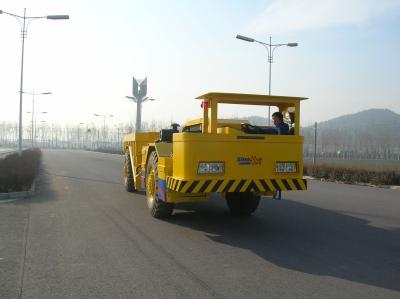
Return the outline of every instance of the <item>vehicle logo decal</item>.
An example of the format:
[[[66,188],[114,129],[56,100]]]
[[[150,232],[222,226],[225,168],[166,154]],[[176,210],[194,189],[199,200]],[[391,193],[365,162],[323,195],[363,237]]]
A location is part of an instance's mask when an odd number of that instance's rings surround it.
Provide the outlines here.
[[[262,161],[262,158],[260,157],[253,156],[249,157],[237,157],[237,163],[240,165],[261,165]]]

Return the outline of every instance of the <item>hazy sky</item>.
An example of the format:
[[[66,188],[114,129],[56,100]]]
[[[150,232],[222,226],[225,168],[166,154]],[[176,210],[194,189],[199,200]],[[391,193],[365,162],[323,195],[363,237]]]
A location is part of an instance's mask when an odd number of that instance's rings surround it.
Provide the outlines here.
[[[132,76],[139,78],[148,76],[148,95],[157,99],[144,105],[142,119],[146,121],[157,120],[182,122],[201,116],[200,102],[193,99],[198,95],[211,91],[266,93],[268,77],[267,52],[261,45],[234,39],[237,33],[267,41],[270,33],[276,43],[299,42],[298,48],[282,47],[276,50],[272,73],[272,94],[310,97],[302,107],[302,123],[307,124],[371,108],[388,108],[400,114],[400,0],[342,0],[318,0],[188,1],[117,1],[62,1],[36,1],[1,0],[0,10],[22,15],[25,6],[30,17],[52,14],[70,14],[70,21],[35,20],[29,25],[25,48],[24,91],[49,92],[54,94],[37,97],[38,109],[49,113],[41,118],[49,123],[57,122],[75,124],[81,122],[100,122],[92,114],[113,114],[112,124],[135,121],[135,105],[123,97],[132,93]],[[21,44],[19,23],[13,18],[2,13],[0,17],[0,120],[18,121]],[[236,109],[232,106],[222,108],[222,116],[266,115],[265,109],[254,107]],[[28,121],[32,103],[31,96],[24,95],[24,122]]]

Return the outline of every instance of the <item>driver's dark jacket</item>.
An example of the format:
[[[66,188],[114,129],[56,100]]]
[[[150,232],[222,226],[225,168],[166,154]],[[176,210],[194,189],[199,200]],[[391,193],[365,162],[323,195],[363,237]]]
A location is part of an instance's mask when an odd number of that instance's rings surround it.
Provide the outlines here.
[[[282,135],[286,135],[289,134],[289,128],[288,124],[282,122],[282,123],[279,124],[275,126],[276,131],[277,129],[278,134]]]

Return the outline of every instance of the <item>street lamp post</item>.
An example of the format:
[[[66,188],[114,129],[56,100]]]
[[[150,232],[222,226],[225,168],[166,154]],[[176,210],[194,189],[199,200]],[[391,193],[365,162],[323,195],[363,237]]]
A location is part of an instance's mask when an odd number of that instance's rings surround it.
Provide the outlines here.
[[[22,152],[22,107],[23,81],[24,59],[24,48],[25,40],[27,33],[27,27],[30,22],[26,23],[26,19],[32,21],[38,19],[45,19],[56,20],[69,19],[69,15],[52,15],[32,17],[26,17],[26,8],[24,8],[24,15],[22,16],[10,13],[0,10],[0,14],[6,14],[14,17],[17,19],[21,26],[22,49],[21,58],[20,82],[20,96],[19,107],[20,105],[19,114],[19,128],[18,133],[19,131],[18,138],[19,138],[18,145],[18,152],[20,156]],[[23,21],[22,23],[20,22],[21,18]]]
[[[268,84],[269,95],[271,95],[271,79],[272,75],[271,73],[273,58],[274,52],[276,48],[283,46],[293,47],[297,47],[298,43],[275,44],[272,44],[272,38],[270,35],[269,42],[269,43],[259,41],[252,38],[241,35],[237,35],[236,38],[247,42],[254,42],[258,43],[262,45],[267,49],[268,53],[269,73],[269,86]],[[268,108],[268,118],[269,126],[271,123],[270,116],[270,105]]]
[[[44,149],[45,145],[45,125],[47,122],[43,120],[41,122],[42,124],[40,130],[41,128],[41,141],[40,139],[41,143],[41,147],[43,147]]]
[[[36,113],[35,118],[35,127],[34,125],[35,131],[35,145],[36,145],[36,141],[38,136],[36,134],[38,134],[37,131],[37,115],[40,114],[46,114],[49,112],[45,111],[40,112]],[[42,121],[40,122],[44,123],[47,121]]]
[[[88,124],[83,122],[81,122],[79,123],[78,132],[78,148],[81,144],[83,144],[84,149],[87,145],[88,137]],[[85,137],[80,138],[80,125],[86,125],[86,128]],[[82,139],[82,143],[80,142],[80,139]],[[83,138],[85,138],[85,141],[83,141]]]
[[[120,128],[118,124],[117,127],[117,144],[120,145]]]
[[[92,134],[94,130],[95,126],[96,125],[92,122],[93,123],[86,123],[86,146],[92,149],[93,147],[93,134]],[[88,136],[90,131],[91,135],[90,133],[91,136],[90,141],[90,146],[89,143],[89,138]],[[93,127],[91,128],[89,128],[89,125]]]

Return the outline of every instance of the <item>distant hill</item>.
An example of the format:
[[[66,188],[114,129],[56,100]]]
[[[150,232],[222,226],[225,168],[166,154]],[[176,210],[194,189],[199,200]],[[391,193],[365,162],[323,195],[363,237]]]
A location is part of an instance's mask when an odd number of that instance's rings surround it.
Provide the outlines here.
[[[330,153],[346,153],[352,157],[363,157],[375,159],[376,158],[384,158],[397,159],[400,155],[400,115],[388,109],[370,109],[356,113],[342,116],[326,121],[318,123],[317,130],[317,151],[322,155],[326,155]],[[304,146],[305,154],[309,153],[313,151],[314,137],[314,125],[302,128],[302,134],[305,138]]]
[[[245,118],[245,119],[249,120],[250,123],[254,125],[264,126],[267,125],[267,119],[266,117],[254,116],[250,116]]]
[[[263,126],[267,125],[268,122],[266,117],[255,116],[253,115],[254,116],[238,117],[230,117],[233,119],[238,119],[247,120],[253,125]]]
[[[373,129],[378,128],[382,128],[386,129],[390,131],[395,130],[395,131],[400,130],[400,115],[388,109],[370,109],[359,112],[352,114],[345,115],[321,122],[318,123],[318,129],[327,129],[354,130],[365,130],[366,128]],[[267,125],[268,119],[265,117],[256,116],[252,115],[254,116],[243,117],[240,119],[247,119],[251,124],[256,125]],[[312,126],[303,127],[303,129],[307,130],[312,128],[313,129],[315,125],[310,125]]]
[[[386,128],[389,130],[395,129],[396,130],[400,130],[400,115],[388,109],[371,109],[363,111],[357,113],[345,115],[326,121],[318,123],[318,127],[322,129],[326,128],[335,129],[342,129],[365,130],[365,128]]]

